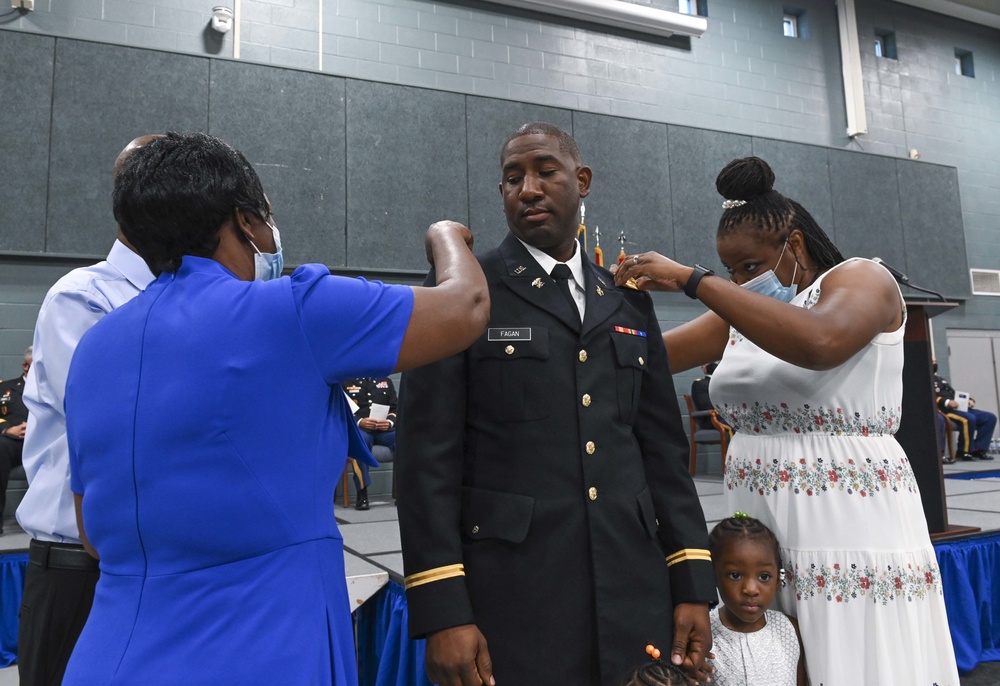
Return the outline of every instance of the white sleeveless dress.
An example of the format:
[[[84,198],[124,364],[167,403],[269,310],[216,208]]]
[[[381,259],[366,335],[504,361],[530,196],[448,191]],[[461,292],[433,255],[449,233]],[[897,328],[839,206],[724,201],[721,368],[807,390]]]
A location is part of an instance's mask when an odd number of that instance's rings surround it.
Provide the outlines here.
[[[899,426],[902,394],[903,329],[880,335],[838,368],[814,372],[785,362],[760,349],[732,328],[725,354],[711,381],[710,394],[717,408],[736,429],[726,460],[725,481],[729,510],[747,512],[771,528],[779,540],[783,565],[788,571],[788,583],[779,592],[780,609],[798,618],[811,686],[959,686],[938,564],[929,537],[916,480],[905,453],[892,435]],[[822,282],[827,272],[792,300],[793,305],[810,309],[820,299]]]
[[[800,648],[794,627],[787,616],[778,611],[766,610],[765,614],[766,622],[764,627],[756,632],[744,633],[731,630],[722,623],[718,606],[709,612],[713,642],[712,652],[716,655],[712,662],[716,669],[713,679],[714,686],[796,686]]]

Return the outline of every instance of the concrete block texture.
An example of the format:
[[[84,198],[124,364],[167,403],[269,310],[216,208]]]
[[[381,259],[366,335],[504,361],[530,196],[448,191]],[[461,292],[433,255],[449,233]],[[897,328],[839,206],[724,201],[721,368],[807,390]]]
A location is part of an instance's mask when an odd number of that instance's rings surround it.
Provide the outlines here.
[[[211,72],[210,133],[219,136],[244,153],[259,175],[273,207],[276,225],[281,229],[286,263],[292,265],[315,261],[335,267],[345,265],[345,207],[346,191],[345,168],[345,80],[317,74],[215,60]]]
[[[347,182],[347,264],[353,267],[385,267],[424,270],[428,269],[424,247],[424,233],[431,223],[445,218],[468,223],[468,204],[466,154],[465,97],[461,95],[408,87],[351,80],[347,82],[346,122]]]
[[[50,252],[104,255],[116,229],[110,200],[113,162],[127,143],[137,136],[171,130],[207,130],[209,60],[197,57],[88,42],[56,40],[54,80],[51,96],[52,124],[49,170],[46,248]]]
[[[51,120],[53,69],[56,39],[0,30],[0,63],[7,65],[0,73],[0,117],[8,124],[0,128],[0,146],[3,162],[0,178],[0,250],[33,252],[46,250],[46,210]]]
[[[624,233],[627,240],[626,251],[630,253],[651,250],[673,255],[674,238],[671,211],[670,159],[668,153],[667,126],[663,124],[624,119],[578,112],[573,114],[573,132],[585,163],[591,166],[594,174],[590,196],[585,200],[587,209],[588,247],[592,259],[595,242],[594,231],[599,226],[601,245],[607,264],[615,263],[620,248],[619,235]]]

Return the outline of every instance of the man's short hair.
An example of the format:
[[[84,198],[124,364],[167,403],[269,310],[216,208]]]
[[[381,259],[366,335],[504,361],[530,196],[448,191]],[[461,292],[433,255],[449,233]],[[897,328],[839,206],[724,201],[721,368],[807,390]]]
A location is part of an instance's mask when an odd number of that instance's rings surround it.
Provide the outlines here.
[[[576,164],[581,164],[581,157],[577,144],[571,135],[556,125],[546,122],[536,121],[524,124],[508,137],[501,148],[500,162],[502,167],[505,157],[505,152],[509,143],[515,139],[527,135],[546,135],[556,137],[559,141],[559,147],[561,151],[570,155]]]
[[[242,154],[220,139],[203,133],[184,133],[170,132],[132,151],[124,161],[115,179],[113,195],[114,215],[125,237],[148,264],[153,274],[179,269],[183,255],[210,257],[218,247],[220,229],[237,208],[267,221],[270,217],[270,208],[257,173]]]

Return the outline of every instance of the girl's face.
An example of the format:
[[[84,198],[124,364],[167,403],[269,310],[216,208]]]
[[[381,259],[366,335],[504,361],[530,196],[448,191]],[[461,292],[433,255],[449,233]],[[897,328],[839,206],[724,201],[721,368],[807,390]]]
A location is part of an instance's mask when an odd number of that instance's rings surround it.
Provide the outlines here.
[[[765,626],[764,611],[772,604],[777,590],[778,572],[775,549],[765,541],[749,539],[735,539],[723,544],[719,559],[715,561],[717,584],[724,606],[720,611],[724,624],[735,631],[748,633],[757,631]]]

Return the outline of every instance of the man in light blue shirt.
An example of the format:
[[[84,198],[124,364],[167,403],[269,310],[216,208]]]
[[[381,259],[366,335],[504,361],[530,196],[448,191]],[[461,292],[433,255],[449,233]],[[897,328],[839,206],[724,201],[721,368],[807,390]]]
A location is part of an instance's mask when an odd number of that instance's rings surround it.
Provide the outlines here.
[[[83,334],[107,314],[137,296],[155,277],[120,233],[105,261],[73,270],[57,281],[44,298],[34,330],[34,364],[24,387],[23,400],[29,411],[22,461],[30,485],[17,511],[18,524],[32,537],[20,614],[18,667],[21,686],[61,683],[66,664],[89,613],[99,572],[96,560],[88,556],[81,543],[70,485],[70,468],[63,401],[68,371],[73,354]],[[129,152],[153,139],[150,135],[133,140],[116,160],[116,170]]]

